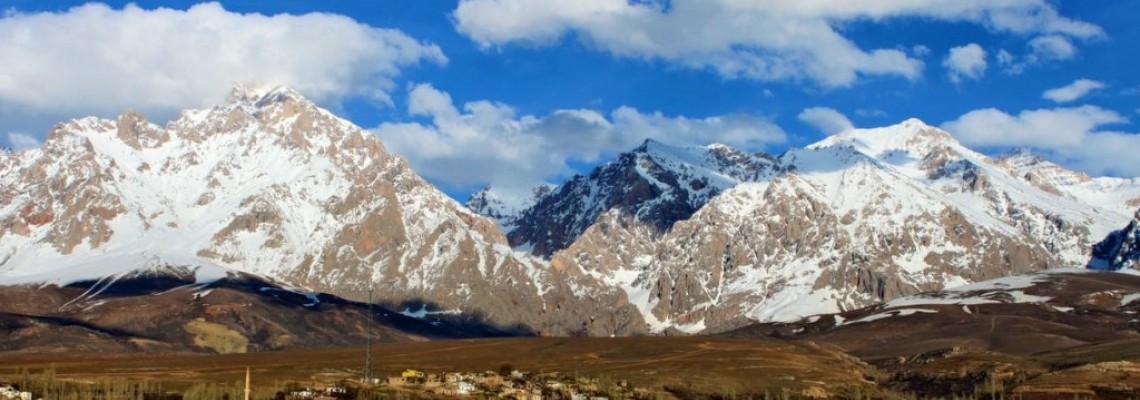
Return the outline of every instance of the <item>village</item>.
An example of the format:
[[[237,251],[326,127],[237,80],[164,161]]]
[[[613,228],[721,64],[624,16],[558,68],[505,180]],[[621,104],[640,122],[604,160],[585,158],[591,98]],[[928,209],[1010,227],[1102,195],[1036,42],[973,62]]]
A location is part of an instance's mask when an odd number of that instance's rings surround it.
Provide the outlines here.
[[[374,380],[375,388],[412,397],[439,398],[458,398],[469,397],[526,400],[600,400],[651,399],[656,397],[650,391],[633,387],[627,381],[574,376],[558,373],[535,373],[516,370],[505,364],[498,371],[430,373],[414,369],[406,369],[400,375]],[[334,385],[319,389],[306,389],[290,392],[283,400],[326,400],[355,398],[344,385]]]
[[[395,398],[399,399],[462,398],[529,400],[632,400],[657,398],[651,391],[634,387],[624,380],[614,380],[603,377],[570,375],[556,372],[535,373],[516,369],[504,364],[497,371],[432,373],[414,369],[406,369],[399,374],[382,379],[373,379],[369,382],[353,380],[312,387],[305,387],[295,382],[268,392],[261,388],[248,391],[259,394],[244,399],[271,400],[342,400]],[[134,391],[138,398],[173,399],[224,398],[236,400],[243,397],[240,388],[230,385],[230,390],[198,393]],[[19,385],[0,382],[0,400],[50,400],[56,397],[22,390]],[[100,398],[111,395],[105,388],[93,387],[84,392]]]

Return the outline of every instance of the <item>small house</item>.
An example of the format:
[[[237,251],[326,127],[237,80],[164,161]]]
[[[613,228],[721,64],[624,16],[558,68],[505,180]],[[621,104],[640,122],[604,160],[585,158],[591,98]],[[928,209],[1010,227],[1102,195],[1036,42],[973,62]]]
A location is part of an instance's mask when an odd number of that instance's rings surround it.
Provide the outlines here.
[[[476,390],[476,389],[473,383],[461,381],[456,383],[455,394],[465,396],[473,394]]]

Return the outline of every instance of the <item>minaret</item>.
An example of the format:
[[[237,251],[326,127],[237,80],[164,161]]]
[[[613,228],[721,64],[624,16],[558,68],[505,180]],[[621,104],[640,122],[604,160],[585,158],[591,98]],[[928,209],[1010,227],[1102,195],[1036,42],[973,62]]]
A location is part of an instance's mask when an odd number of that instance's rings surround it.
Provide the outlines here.
[[[251,368],[247,367],[247,371],[245,379],[244,400],[250,400],[251,391],[250,388],[250,369]]]

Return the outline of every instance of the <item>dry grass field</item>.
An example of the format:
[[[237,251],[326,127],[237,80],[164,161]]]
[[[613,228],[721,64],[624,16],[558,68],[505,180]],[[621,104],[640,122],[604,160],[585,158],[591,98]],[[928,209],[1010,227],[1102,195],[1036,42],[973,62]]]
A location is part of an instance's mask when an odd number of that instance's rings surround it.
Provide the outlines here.
[[[665,388],[681,388],[692,395],[709,394],[762,397],[766,394],[790,393],[798,396],[806,393],[887,396],[868,380],[875,379],[873,369],[853,358],[839,352],[808,343],[767,342],[704,337],[643,337],[639,338],[527,338],[460,340],[375,345],[375,369],[378,376],[396,375],[405,368],[414,368],[429,372],[496,370],[505,363],[526,371],[551,372],[627,381],[632,385],[663,392]],[[188,387],[196,383],[235,382],[241,379],[247,366],[252,369],[255,385],[279,386],[286,382],[309,384],[329,383],[360,378],[364,361],[365,347],[341,347],[335,348],[223,355],[169,354],[0,354],[8,371],[24,368],[34,371],[53,368],[58,378],[76,381],[103,379],[147,379],[164,381],[167,388]]]

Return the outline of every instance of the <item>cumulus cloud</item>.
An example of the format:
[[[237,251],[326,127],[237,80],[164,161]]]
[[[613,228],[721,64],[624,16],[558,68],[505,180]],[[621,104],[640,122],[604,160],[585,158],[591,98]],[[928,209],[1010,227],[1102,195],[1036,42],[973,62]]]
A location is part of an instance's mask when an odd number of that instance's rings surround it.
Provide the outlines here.
[[[941,126],[967,145],[995,148],[1000,147],[1023,147],[1033,149],[1071,167],[1097,174],[1140,176],[1140,164],[1133,162],[1135,149],[1140,148],[1140,135],[1106,130],[1102,127],[1128,122],[1127,118],[1113,111],[1093,106],[1029,110],[1014,115],[992,108],[971,111],[952,121],[945,123]]]
[[[1077,80],[1070,84],[1062,87],[1048,90],[1043,93],[1043,98],[1059,103],[1071,102],[1083,97],[1092,91],[1105,88],[1107,86],[1102,82],[1083,78]]]
[[[816,127],[824,134],[830,135],[855,128],[853,124],[845,115],[834,109],[825,107],[813,107],[805,108],[798,116],[799,120]]]
[[[1061,16],[1048,0],[884,0],[878,1],[778,0],[461,0],[453,15],[457,30],[486,48],[514,44],[549,45],[569,36],[615,56],[665,61],[692,69],[710,69],[725,77],[758,80],[809,80],[826,87],[850,86],[863,76],[901,76],[913,80],[922,75],[923,63],[894,48],[863,49],[836,28],[849,21],[880,21],[888,19],[914,17],[979,24],[993,31],[1030,35],[1088,38],[1104,34],[1098,26]]]
[[[27,134],[15,132],[10,132],[7,136],[10,149],[14,151],[20,151],[37,148],[41,147],[41,142],[35,137]]]
[[[606,115],[593,110],[558,110],[544,116],[520,115],[510,106],[492,101],[473,101],[459,105],[446,93],[427,84],[419,84],[409,90],[408,113],[425,118],[426,122],[384,123],[373,130],[394,152],[406,156],[419,172],[435,182],[456,188],[464,188],[490,183],[505,190],[523,190],[551,178],[576,173],[571,164],[577,162],[592,162],[635,147],[648,138],[675,145],[701,145],[718,142],[750,150],[787,140],[783,130],[766,118],[746,115],[729,115],[704,118],[691,118],[643,112],[629,107],[620,107]]]
[[[319,101],[336,101],[351,96],[361,96],[386,102],[401,69],[421,62],[446,63],[446,59],[439,47],[413,38],[397,30],[376,28],[333,14],[276,15],[244,14],[227,11],[218,3],[199,4],[188,9],[144,9],[132,4],[118,10],[102,4],[92,3],[57,13],[22,13],[11,10],[0,18],[0,79],[0,105],[36,113],[116,114],[128,108],[167,112],[211,103],[221,98],[235,83],[286,84]]]
[[[975,43],[971,43],[966,45],[952,48],[949,51],[948,56],[943,60],[943,65],[948,71],[948,75],[952,82],[958,83],[964,78],[976,80],[980,79],[984,74],[987,68],[986,51],[979,45]]]

